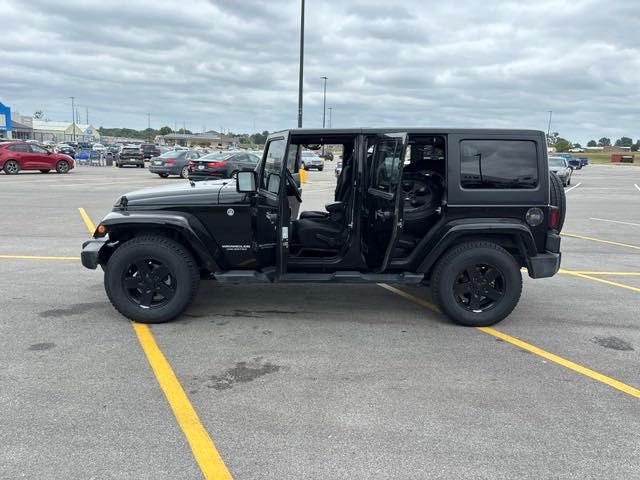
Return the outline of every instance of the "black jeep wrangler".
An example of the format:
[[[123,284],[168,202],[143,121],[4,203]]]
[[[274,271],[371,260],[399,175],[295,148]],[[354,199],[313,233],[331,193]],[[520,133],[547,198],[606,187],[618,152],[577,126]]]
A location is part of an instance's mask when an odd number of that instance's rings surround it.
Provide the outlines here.
[[[385,282],[428,286],[437,305],[452,321],[469,326],[488,326],[505,318],[516,306],[522,290],[521,269],[526,268],[531,278],[552,277],[560,267],[560,231],[564,219],[565,201],[561,181],[548,170],[545,133],[527,130],[412,129],[399,131],[386,129],[297,129],[270,134],[261,163],[254,171],[240,171],[235,179],[182,183],[124,194],[97,228],[93,239],[83,244],[82,263],[87,268],[103,267],[106,293],[117,310],[130,319],[146,323],[167,322],[182,314],[195,296],[201,278],[233,283],[278,282]],[[326,211],[299,211],[304,195],[298,174],[303,149],[320,149],[323,145],[342,146],[344,167],[337,181],[334,202],[326,205]]]

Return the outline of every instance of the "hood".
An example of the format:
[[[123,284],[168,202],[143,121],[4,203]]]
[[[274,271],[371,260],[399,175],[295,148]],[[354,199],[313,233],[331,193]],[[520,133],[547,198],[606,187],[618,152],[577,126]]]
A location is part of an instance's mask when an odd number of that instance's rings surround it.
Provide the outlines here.
[[[550,166],[549,169],[552,172],[556,172],[565,170],[565,169],[569,167],[561,166]]]
[[[126,197],[126,204],[128,209],[139,207],[161,206],[165,207],[170,206],[203,205],[231,204],[242,203],[246,201],[246,194],[236,192],[236,182],[232,179],[222,179],[224,180],[202,181],[192,183],[188,181],[179,181],[175,183],[133,191],[125,194],[117,201],[114,207],[120,207],[122,199]]]

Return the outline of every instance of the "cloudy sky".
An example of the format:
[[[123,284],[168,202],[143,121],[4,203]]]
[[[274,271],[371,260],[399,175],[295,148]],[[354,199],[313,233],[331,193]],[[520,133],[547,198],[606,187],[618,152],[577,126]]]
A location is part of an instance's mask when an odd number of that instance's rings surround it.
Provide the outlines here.
[[[553,110],[552,130],[582,144],[591,138],[628,136],[640,138],[640,11],[636,0],[550,0],[492,1],[461,0],[450,2],[423,0],[307,0],[304,87],[304,127],[322,126],[322,76],[327,76],[327,105],[333,108],[333,127],[380,126],[520,127],[547,130],[548,110]],[[7,28],[0,63],[0,101],[27,115],[41,109],[50,120],[71,120],[70,96],[75,96],[83,122],[87,105],[90,122],[97,126],[145,128],[149,111],[152,127],[184,125],[191,130],[271,131],[296,126],[300,0],[116,0],[88,2],[84,0],[0,0],[0,17]]]

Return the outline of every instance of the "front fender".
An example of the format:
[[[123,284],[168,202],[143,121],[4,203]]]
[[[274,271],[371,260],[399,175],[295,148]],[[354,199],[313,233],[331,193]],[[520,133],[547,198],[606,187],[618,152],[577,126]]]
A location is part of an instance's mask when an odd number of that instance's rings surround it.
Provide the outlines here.
[[[194,251],[205,268],[212,272],[220,270],[217,260],[221,254],[219,245],[202,224],[196,216],[185,212],[131,211],[125,211],[119,212],[115,211],[110,213],[101,221],[101,225],[105,227],[106,233],[112,238],[123,232],[150,229],[172,230],[181,234],[188,243],[188,247]]]

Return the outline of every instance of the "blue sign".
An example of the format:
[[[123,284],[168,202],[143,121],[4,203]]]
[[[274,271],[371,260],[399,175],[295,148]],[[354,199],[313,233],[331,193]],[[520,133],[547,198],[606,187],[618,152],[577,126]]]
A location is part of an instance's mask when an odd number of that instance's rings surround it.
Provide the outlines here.
[[[0,102],[0,130],[11,131],[11,109]]]

